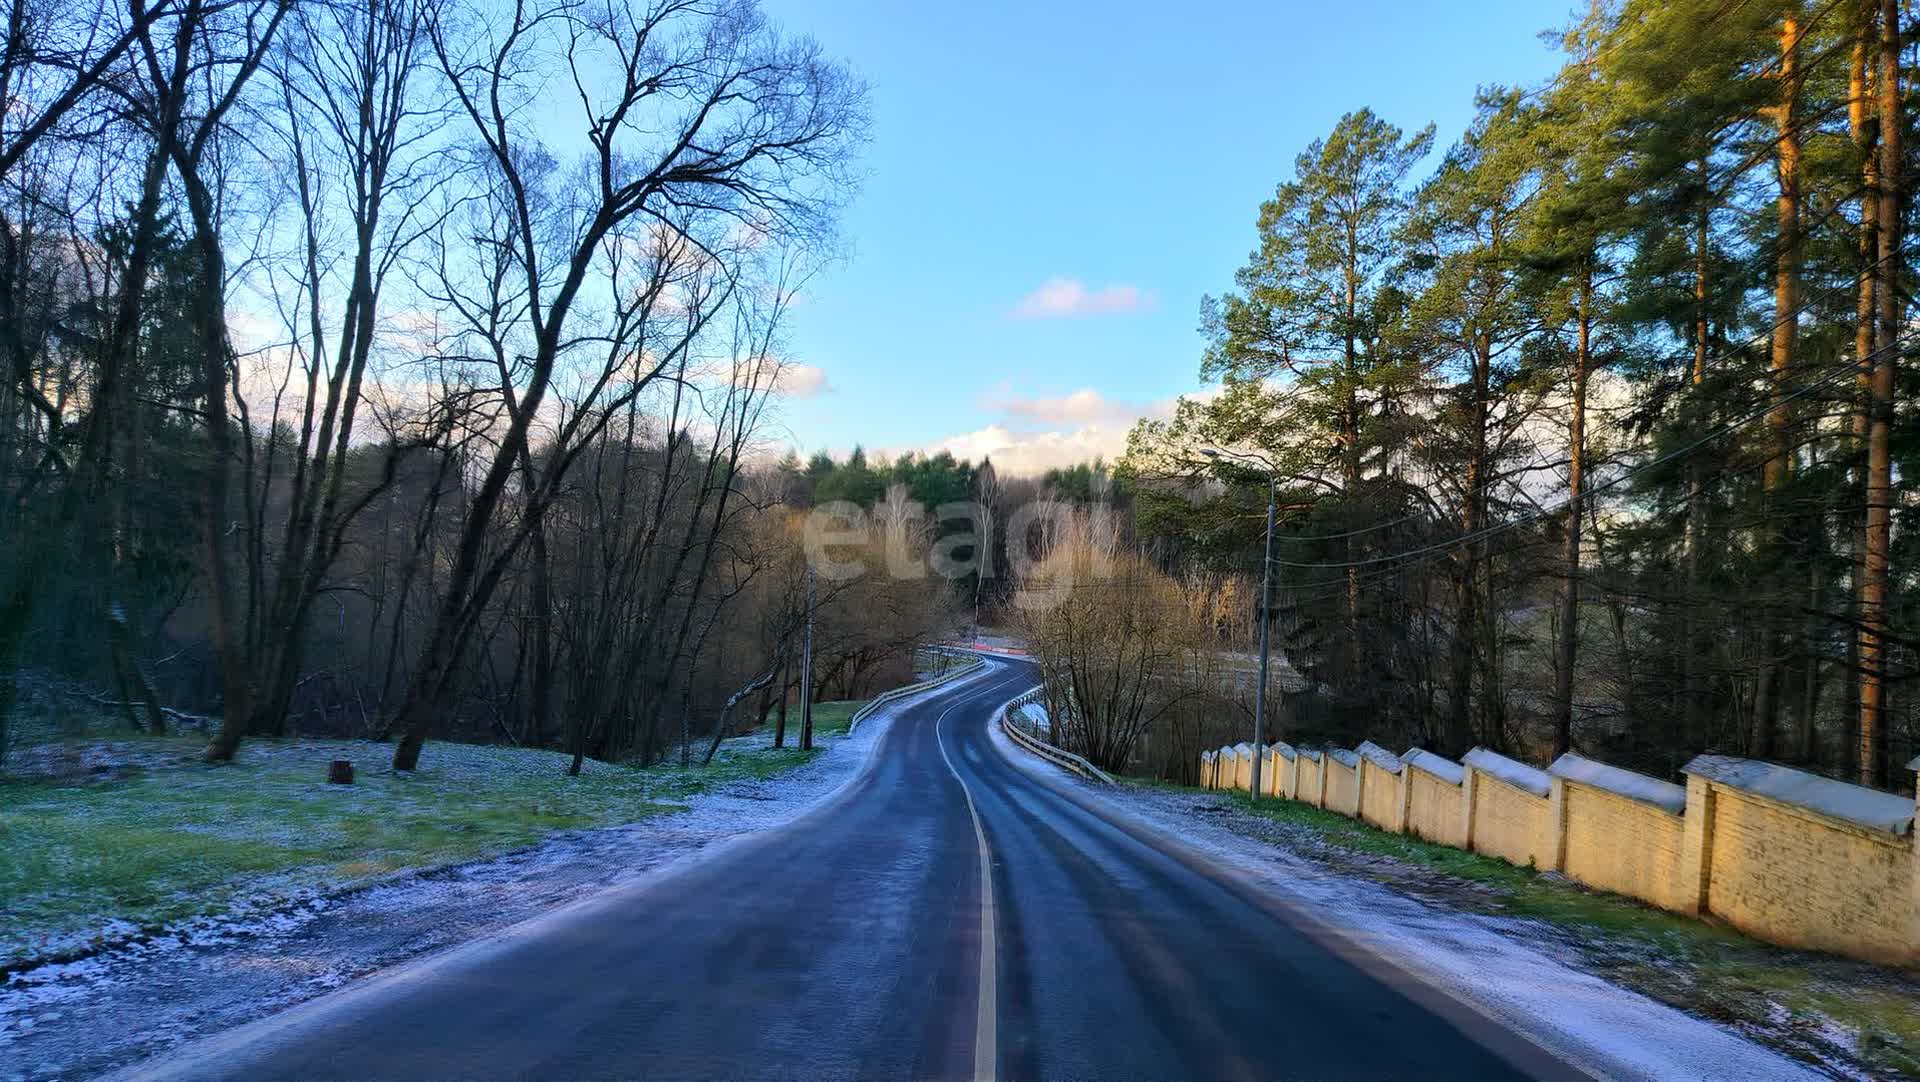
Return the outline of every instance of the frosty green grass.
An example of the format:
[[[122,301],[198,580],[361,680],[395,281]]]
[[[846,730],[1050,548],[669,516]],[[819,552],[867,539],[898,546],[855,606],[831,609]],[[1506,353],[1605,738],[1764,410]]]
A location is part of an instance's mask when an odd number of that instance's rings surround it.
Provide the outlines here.
[[[226,910],[242,899],[251,907],[361,885],[399,872],[458,863],[524,848],[552,832],[624,824],[679,807],[678,802],[715,786],[774,774],[806,761],[804,752],[729,741],[711,767],[680,770],[677,757],[647,770],[588,761],[580,778],[566,777],[567,755],[549,751],[439,743],[429,744],[415,773],[402,775],[387,770],[390,744],[323,740],[249,741],[231,766],[200,763],[201,740],[175,738],[155,766],[99,782],[0,781],[0,969],[84,952],[99,942]],[[351,787],[325,783],[327,762],[343,758],[354,762],[358,777]]]

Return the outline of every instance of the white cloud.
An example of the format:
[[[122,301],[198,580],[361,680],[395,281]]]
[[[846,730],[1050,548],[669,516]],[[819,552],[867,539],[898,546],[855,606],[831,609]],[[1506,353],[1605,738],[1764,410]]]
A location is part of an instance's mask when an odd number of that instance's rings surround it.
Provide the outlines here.
[[[790,363],[782,368],[777,381],[778,389],[790,399],[809,399],[832,389],[822,368],[810,365]]]
[[[1030,319],[1072,317],[1105,314],[1129,313],[1151,309],[1157,304],[1157,295],[1132,285],[1114,284],[1090,290],[1078,278],[1056,277],[1046,281],[1020,301],[1010,313],[1016,318]]]
[[[982,407],[1004,416],[980,428],[936,441],[926,448],[929,452],[948,451],[958,458],[974,460],[991,458],[997,470],[1007,475],[1031,475],[1100,458],[1113,462],[1124,454],[1129,431],[1140,418],[1167,419],[1173,415],[1179,399],[1168,398],[1142,404],[1109,398],[1092,388],[1083,388],[1058,397],[1017,395],[1004,385],[996,392],[982,398]],[[1218,389],[1207,388],[1187,397],[1211,397]]]
[[[983,397],[980,402],[985,409],[1003,414],[1014,421],[1055,428],[1096,425],[1126,430],[1140,418],[1169,419],[1174,415],[1179,399],[1171,397],[1145,403],[1111,398],[1088,386],[1060,396],[1027,396],[1012,392],[1008,384],[1003,383],[998,390]],[[1185,396],[1204,401],[1219,394],[1218,387],[1207,387]]]
[[[1064,396],[1030,398],[1010,395],[997,400],[990,399],[989,404],[1011,415],[1043,424],[1057,425],[1094,423],[1122,418],[1130,412],[1130,407],[1110,400],[1092,388],[1082,388]]]
[[[757,365],[743,364],[737,366],[732,379],[736,386],[744,386],[750,383],[757,388],[763,388],[770,377],[773,382],[774,390],[783,397],[796,400],[813,398],[832,389],[824,370],[820,367],[763,357]]]
[[[1037,475],[1049,469],[1068,466],[1100,457],[1110,461],[1116,460],[1125,449],[1127,429],[1091,425],[1068,431],[1016,432],[999,424],[991,424],[983,428],[951,437],[934,444],[932,452],[949,451],[956,457],[975,461],[991,458],[997,471],[1006,475]]]

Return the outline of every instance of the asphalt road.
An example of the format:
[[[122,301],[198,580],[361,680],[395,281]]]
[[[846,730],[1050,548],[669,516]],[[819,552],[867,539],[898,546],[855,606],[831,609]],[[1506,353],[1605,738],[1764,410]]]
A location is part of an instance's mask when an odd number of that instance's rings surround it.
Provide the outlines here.
[[[842,793],[778,831],[740,838],[669,876],[565,909],[500,939],[457,950],[136,1069],[135,1075],[211,1078],[1102,1078],[1494,1079],[1572,1074],[1541,1051],[1376,960],[1358,956],[1301,914],[1213,870],[1174,841],[1110,813],[1073,783],[1015,768],[986,731],[993,709],[1033,683],[1027,665],[996,660],[986,671],[904,708],[863,772]]]

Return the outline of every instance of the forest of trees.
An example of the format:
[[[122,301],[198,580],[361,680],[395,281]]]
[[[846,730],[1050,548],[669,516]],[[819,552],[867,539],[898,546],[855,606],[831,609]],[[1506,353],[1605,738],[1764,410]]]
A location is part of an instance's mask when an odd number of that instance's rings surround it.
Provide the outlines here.
[[[1800,763],[1874,785],[1904,785],[1920,718],[1920,615],[1906,479],[1918,464],[1911,343],[1914,24],[1894,0],[1601,0],[1561,37],[1565,66],[1544,86],[1483,88],[1471,127],[1451,148],[1362,108],[1306,148],[1257,216],[1257,244],[1230,291],[1203,304],[1204,377],[1221,385],[1217,396],[1185,400],[1173,420],[1138,425],[1124,466],[1136,489],[1138,535],[1163,575],[1228,570],[1256,583],[1269,478],[1281,508],[1272,606],[1276,641],[1303,678],[1277,713],[1287,739],[1403,741],[1458,754],[1476,743],[1542,759],[1570,747],[1665,775],[1706,749]]]
[[[944,618],[949,591],[882,584],[854,619],[832,589],[808,598],[798,517],[807,495],[766,465],[783,378],[781,321],[794,295],[828,258],[866,124],[865,87],[809,40],[779,32],[750,0],[602,0],[506,5],[455,0],[13,0],[0,70],[0,568],[0,738],[77,694],[151,731],[211,713],[210,759],[230,759],[245,736],[300,731],[389,737],[396,767],[412,768],[431,735],[565,748],[582,757],[651,762],[714,726],[720,710],[784,677],[809,610],[818,624],[817,691],[852,694]]]
[[[831,258],[866,124],[865,87],[809,40],[780,33],[751,1],[211,0],[12,0],[0,81],[0,735],[76,696],[155,732],[211,714],[210,758],[229,759],[246,736],[295,730],[386,737],[403,769],[435,735],[565,748],[576,756],[652,762],[792,696],[805,617],[815,622],[814,696],[856,696],[904,673],[916,642],[984,622],[1016,627],[1044,647],[1061,735],[1106,763],[1180,775],[1196,750],[1244,728],[1268,484],[1280,504],[1270,619],[1283,660],[1271,694],[1277,733],[1296,740],[1401,740],[1456,754],[1477,743],[1540,758],[1570,747],[1664,774],[1706,748],[1785,760],[1881,785],[1900,784],[1920,726],[1920,623],[1905,480],[1919,450],[1910,352],[1913,22],[1894,0],[1600,0],[1560,36],[1564,67],[1542,86],[1484,88],[1471,126],[1452,147],[1361,108],[1305,149],[1257,214],[1254,249],[1226,294],[1204,301],[1202,377],[1218,388],[1134,429],[1126,458],[1017,479],[947,455],[777,457],[785,317],[794,297]],[[810,509],[855,507],[870,538],[837,554],[876,566],[905,552],[941,573],[844,579],[809,573]]]

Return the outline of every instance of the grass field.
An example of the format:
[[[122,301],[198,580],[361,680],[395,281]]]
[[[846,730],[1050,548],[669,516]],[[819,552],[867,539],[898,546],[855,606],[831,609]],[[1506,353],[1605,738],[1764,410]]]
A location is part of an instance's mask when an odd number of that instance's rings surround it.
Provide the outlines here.
[[[848,700],[845,701],[822,702],[813,704],[813,718],[816,733],[843,733],[848,730],[853,714],[861,707],[865,705],[866,700]],[[791,730],[796,719],[790,715],[789,724]]]
[[[711,767],[680,770],[676,760],[645,770],[588,761],[580,778],[566,777],[567,756],[557,752],[439,743],[428,744],[418,772],[398,776],[385,767],[391,746],[358,741],[248,741],[232,766],[201,763],[202,739],[183,737],[115,742],[131,766],[97,777],[86,774],[57,781],[0,781],[0,969],[31,959],[83,953],[102,932],[117,936],[224,910],[240,899],[287,897],[356,885],[400,871],[456,863],[522,848],[554,831],[625,824],[674,807],[695,793],[742,779],[767,776],[803,763],[810,754],[732,740]],[[352,786],[326,785],[326,763],[338,757],[354,761],[358,778]],[[815,721],[837,717],[840,730],[856,704],[822,704]]]

